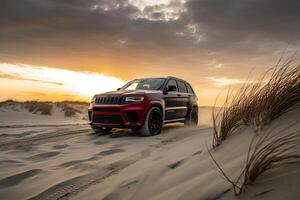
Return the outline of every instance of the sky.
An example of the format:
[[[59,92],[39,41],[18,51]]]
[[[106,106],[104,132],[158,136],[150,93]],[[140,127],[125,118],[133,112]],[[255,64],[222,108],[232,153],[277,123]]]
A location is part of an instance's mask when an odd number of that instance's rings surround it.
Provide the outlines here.
[[[300,46],[300,0],[114,0],[0,0],[0,101],[5,99],[26,100],[49,100],[53,101],[70,100],[88,100],[94,94],[116,89],[131,79],[155,76],[177,76],[190,82],[198,96],[200,105],[212,105],[216,96],[232,86],[238,86],[246,82],[250,78],[254,80],[263,72],[273,66],[283,54],[287,55],[298,50]]]

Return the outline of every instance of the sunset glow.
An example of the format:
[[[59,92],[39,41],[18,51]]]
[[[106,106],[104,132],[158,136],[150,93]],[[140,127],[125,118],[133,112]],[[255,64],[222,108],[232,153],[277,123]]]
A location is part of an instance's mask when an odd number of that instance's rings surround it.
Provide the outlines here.
[[[24,92],[25,88],[25,91],[30,92],[30,91],[43,94],[51,93],[51,91],[55,91],[70,95],[71,99],[75,100],[78,99],[87,99],[91,98],[94,94],[99,93],[110,91],[122,86],[125,82],[122,80],[114,77],[108,76],[102,74],[89,72],[77,72],[75,71],[58,69],[46,67],[41,67],[26,65],[17,65],[7,64],[3,63],[5,64],[0,64],[0,79],[7,79],[13,82],[9,85],[1,84],[1,91],[10,91],[13,89],[18,91],[14,92]],[[19,82],[32,84],[30,88],[23,87],[19,88],[15,88]],[[62,97],[53,94],[52,98],[48,100],[58,100]],[[39,95],[31,95],[31,98],[36,99],[40,99]]]
[[[95,93],[99,93],[110,90],[114,90],[130,80],[139,78],[173,76],[186,80],[192,85],[198,96],[200,105],[213,105],[216,97],[229,87],[237,87],[249,81],[254,81],[258,79],[260,74],[276,64],[281,56],[285,57],[298,50],[300,46],[299,9],[299,1],[251,1],[175,0],[149,0],[53,1],[26,1],[4,0],[0,5],[0,100],[10,99],[23,100],[87,100]]]
[[[213,84],[220,87],[234,85],[238,85],[246,83],[249,83],[249,80],[232,79],[231,79],[224,77],[219,78],[213,77],[209,77],[207,78],[215,83]]]

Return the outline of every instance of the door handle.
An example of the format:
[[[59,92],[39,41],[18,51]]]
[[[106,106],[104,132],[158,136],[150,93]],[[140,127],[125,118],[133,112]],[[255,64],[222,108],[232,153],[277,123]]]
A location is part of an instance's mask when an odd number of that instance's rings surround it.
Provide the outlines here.
[[[181,95],[182,94],[178,94],[176,95],[180,97]]]

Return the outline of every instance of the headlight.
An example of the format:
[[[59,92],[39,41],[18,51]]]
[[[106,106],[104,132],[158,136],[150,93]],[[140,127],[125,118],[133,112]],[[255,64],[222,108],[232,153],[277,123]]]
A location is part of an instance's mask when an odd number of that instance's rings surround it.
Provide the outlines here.
[[[132,96],[130,97],[126,97],[125,100],[127,102],[142,102],[144,99],[144,97],[138,96]]]
[[[96,97],[93,97],[91,101],[91,104],[94,104],[96,99]]]

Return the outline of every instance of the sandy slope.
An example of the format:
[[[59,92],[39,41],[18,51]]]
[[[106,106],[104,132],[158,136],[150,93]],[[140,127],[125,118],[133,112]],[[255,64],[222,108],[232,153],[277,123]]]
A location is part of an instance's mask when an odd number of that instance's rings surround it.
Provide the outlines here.
[[[197,128],[186,129],[179,125],[166,127],[161,135],[153,137],[142,137],[132,134],[128,131],[116,130],[113,135],[100,136],[92,133],[87,125],[78,124],[61,126],[13,127],[0,127],[0,199],[110,199],[229,199],[235,199],[230,186],[220,175],[217,171],[207,152],[206,145],[211,142],[211,128],[207,125],[209,121],[210,108],[201,110],[200,116],[203,120],[201,125]],[[300,195],[299,187],[300,183],[300,163],[284,166],[265,174],[238,199],[299,199]],[[246,155],[248,144],[254,133],[247,128],[240,131],[229,139],[213,153],[216,158],[230,175],[234,177],[239,173]],[[265,130],[273,129],[278,130],[288,127],[299,118],[299,109],[280,117]],[[299,123],[289,129],[300,129]]]
[[[48,125],[77,124],[81,124],[86,123],[87,115],[87,105],[82,105],[74,103],[68,103],[67,105],[81,112],[82,113],[77,113],[73,116],[69,117],[65,117],[63,109],[59,106],[62,106],[62,103],[49,103],[53,108],[50,115],[43,115],[39,113],[29,112],[29,110],[24,107],[24,103],[16,102],[8,102],[0,106],[0,127],[7,126],[33,126]]]

